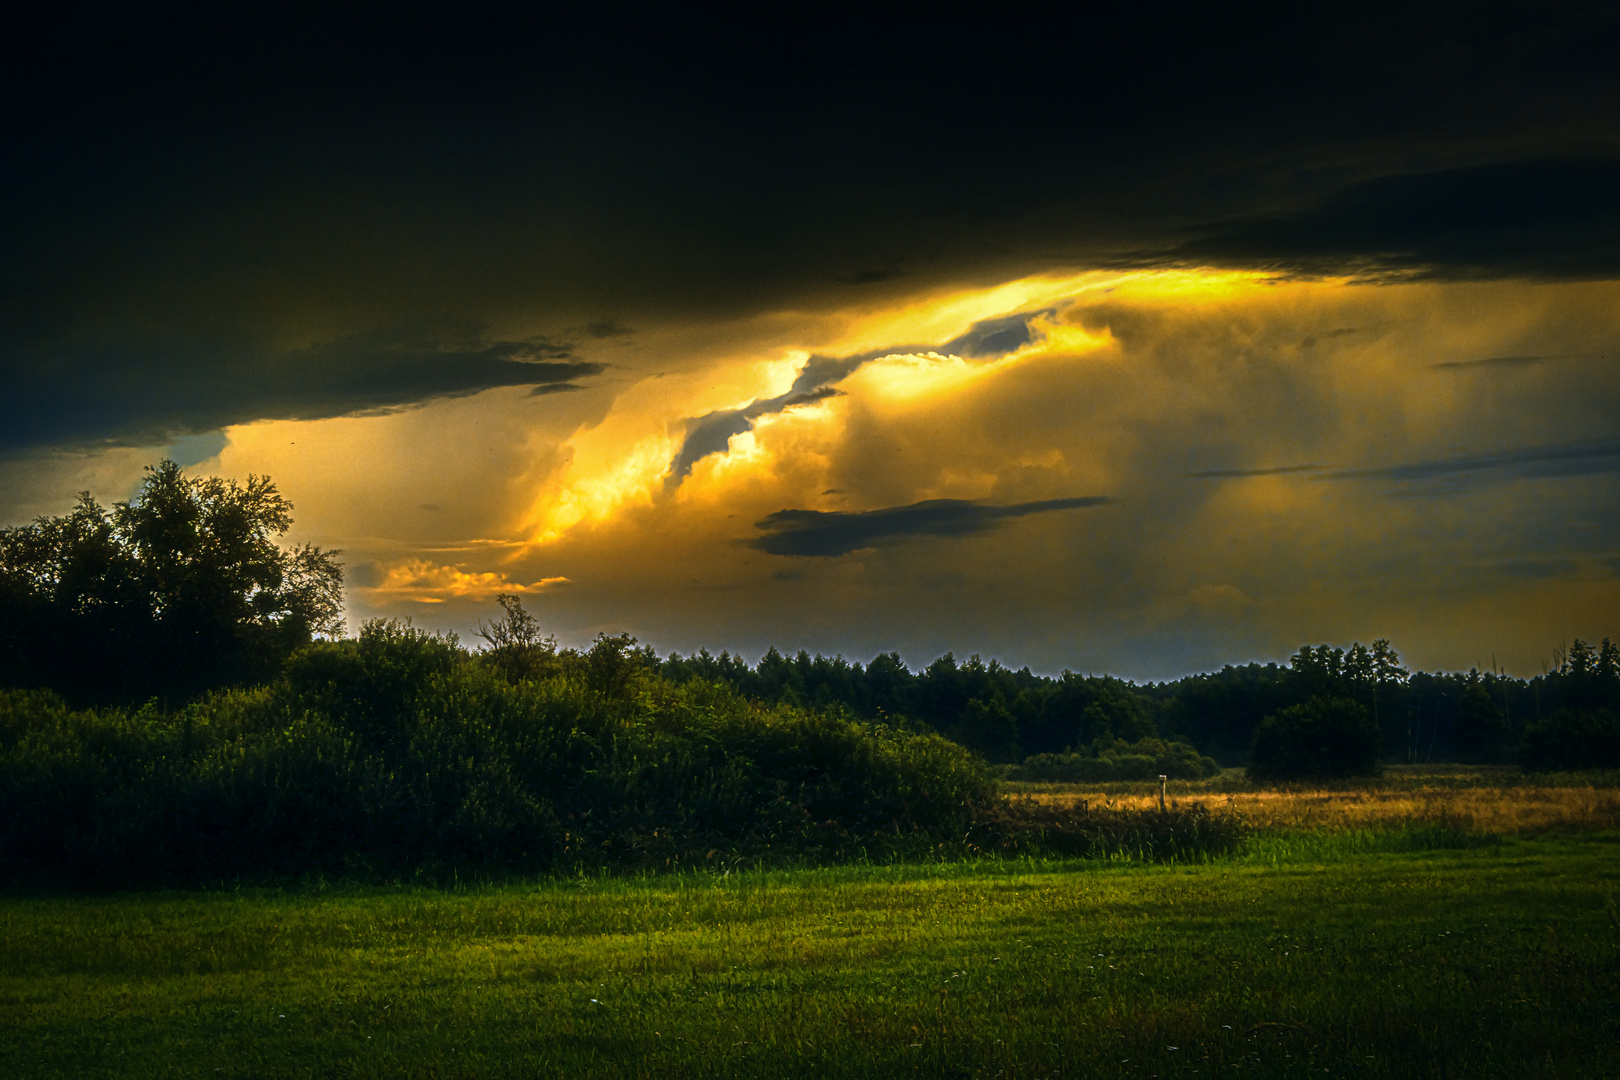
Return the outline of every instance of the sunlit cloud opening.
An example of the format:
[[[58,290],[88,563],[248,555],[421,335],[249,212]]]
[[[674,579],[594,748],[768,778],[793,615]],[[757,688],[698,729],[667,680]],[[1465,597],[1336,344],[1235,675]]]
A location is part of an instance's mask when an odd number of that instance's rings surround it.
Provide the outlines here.
[[[860,314],[852,319],[842,334],[820,347],[822,351],[845,355],[875,350],[901,343],[940,342],[957,337],[977,322],[1011,313],[1042,308],[1097,289],[1108,289],[1144,275],[1092,271],[1073,275],[1030,277],[983,289],[955,290],[919,298],[898,308]],[[1185,271],[1163,276],[1189,276]]]
[[[901,351],[869,360],[813,389],[825,396],[771,406],[775,411],[748,417],[744,410],[785,397],[808,369],[814,355],[807,347],[779,347],[772,356],[718,357],[699,377],[646,379],[621,396],[611,415],[596,427],[578,432],[568,443],[569,464],[546,481],[522,527],[532,544],[553,544],[581,525],[606,522],[628,508],[652,506],[667,491],[681,491],[688,472],[701,462],[695,481],[706,493],[683,492],[684,500],[713,501],[728,484],[747,484],[784,466],[784,454],[808,451],[838,438],[849,403],[836,400],[851,395],[873,406],[887,404],[909,407],[969,392],[972,386],[1032,357],[1090,353],[1112,344],[1111,334],[1057,321],[1038,305],[1066,302],[1089,288],[1119,284],[1122,275],[1088,274],[1065,278],[1033,278],[987,289],[952,293],[914,302],[896,310],[857,315],[823,347],[836,355],[856,355],[915,337],[956,338],[985,320],[1031,311],[1029,340],[1003,354],[970,358],[938,352]],[[678,464],[682,446],[706,416],[743,413],[746,429],[725,437],[724,447],[690,453],[687,465]],[[750,397],[732,396],[745,387]]]
[[[575,443],[576,460],[569,468],[570,475],[560,487],[543,495],[537,504],[529,529],[534,542],[540,544],[556,541],[580,524],[606,521],[627,505],[649,505],[654,501],[668,471],[675,443],[667,434],[660,433],[642,439],[618,458],[583,458],[580,444]]]

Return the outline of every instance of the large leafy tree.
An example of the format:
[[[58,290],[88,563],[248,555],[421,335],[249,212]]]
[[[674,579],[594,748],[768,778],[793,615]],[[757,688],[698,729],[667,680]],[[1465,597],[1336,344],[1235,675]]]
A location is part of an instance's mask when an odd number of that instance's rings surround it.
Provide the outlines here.
[[[292,507],[267,477],[250,476],[245,485],[221,478],[187,478],[173,461],[150,467],[139,494],[106,510],[85,492],[70,514],[0,531],[0,675],[10,685],[48,685],[77,700],[139,701],[152,696],[172,698],[268,676],[290,651],[318,636],[341,635],[342,570],[336,552],[307,545],[285,548],[276,542],[290,528]]]

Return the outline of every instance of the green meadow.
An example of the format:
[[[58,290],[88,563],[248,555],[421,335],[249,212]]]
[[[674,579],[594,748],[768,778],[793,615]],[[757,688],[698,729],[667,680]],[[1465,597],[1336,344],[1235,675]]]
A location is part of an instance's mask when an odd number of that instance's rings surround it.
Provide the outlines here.
[[[1620,836],[1604,830],[1557,830],[1515,837],[1412,823],[1374,830],[1261,832],[1240,856],[1187,865],[1021,859],[567,878],[460,888],[305,887],[275,890],[10,895],[0,900],[0,1075],[15,1077],[685,1077],[951,1077],[1614,1076],[1620,1073]]]

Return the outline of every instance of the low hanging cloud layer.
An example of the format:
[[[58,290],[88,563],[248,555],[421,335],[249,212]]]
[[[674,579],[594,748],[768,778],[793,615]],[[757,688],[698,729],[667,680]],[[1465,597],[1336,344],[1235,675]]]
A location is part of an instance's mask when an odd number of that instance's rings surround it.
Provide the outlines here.
[[[768,535],[749,541],[749,546],[773,555],[788,556],[831,557],[911,537],[958,537],[987,532],[1006,520],[1039,513],[1104,505],[1117,501],[1104,495],[1042,500],[1006,506],[988,505],[960,499],[934,499],[906,506],[854,512],[787,509],[774,512],[756,524]]]
[[[1285,13],[1213,9],[1167,24],[1159,12],[1093,12],[1071,27],[1016,34],[1017,48],[965,50],[956,25],[706,25],[688,13],[631,21],[579,13],[436,8],[300,19],[242,8],[191,21],[109,10],[90,20],[42,8],[0,43],[11,166],[0,177],[0,514],[8,524],[67,509],[78,489],[123,499],[161,455],[218,475],[270,474],[296,505],[297,537],[347,551],[351,620],[396,615],[467,632],[501,591],[518,592],[567,642],[628,630],[663,649],[804,647],[859,657],[898,648],[912,662],[976,651],[1035,666],[1154,675],[1293,650],[1300,642],[1390,636],[1418,663],[1468,665],[1493,652],[1529,672],[1557,640],[1618,634],[1620,353],[1620,14],[1600,3],[1526,11]]]
[[[1620,436],[1571,443],[1507,449],[1501,452],[1432,461],[1425,461],[1375,468],[1349,469],[1325,473],[1313,479],[1333,481],[1365,480],[1422,481],[1471,479],[1484,482],[1577,476],[1620,472]]]
[[[162,445],[174,436],[207,432],[229,425],[263,419],[316,419],[410,407],[439,398],[470,395],[499,387],[524,386],[539,394],[579,389],[579,381],[601,374],[604,364],[574,358],[572,345],[539,338],[522,341],[484,341],[474,334],[392,329],[267,354],[247,342],[237,347],[183,340],[128,345],[115,363],[86,350],[53,358],[38,371],[22,373],[10,383],[10,421],[0,428],[0,453],[44,445]],[[182,380],[160,379],[138,374],[125,364],[192,368]]]
[[[1371,277],[1462,279],[1521,277],[1572,280],[1620,277],[1620,159],[1552,159],[1510,161],[1413,174],[1383,176],[1353,184],[1298,212],[1212,226],[1212,235],[1180,244],[1170,258],[1205,264],[1268,265],[1330,273],[1351,269]]]

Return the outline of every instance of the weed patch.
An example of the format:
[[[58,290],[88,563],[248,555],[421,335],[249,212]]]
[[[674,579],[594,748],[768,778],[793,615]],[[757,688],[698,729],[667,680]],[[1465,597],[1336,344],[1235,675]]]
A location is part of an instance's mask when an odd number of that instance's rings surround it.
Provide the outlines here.
[[[1014,797],[996,804],[977,822],[975,836],[984,836],[983,845],[991,850],[1097,859],[1138,859],[1151,862],[1199,862],[1241,850],[1250,830],[1237,815],[1213,812],[1203,803],[1144,809],[1093,806],[1086,802],[1063,804]]]

